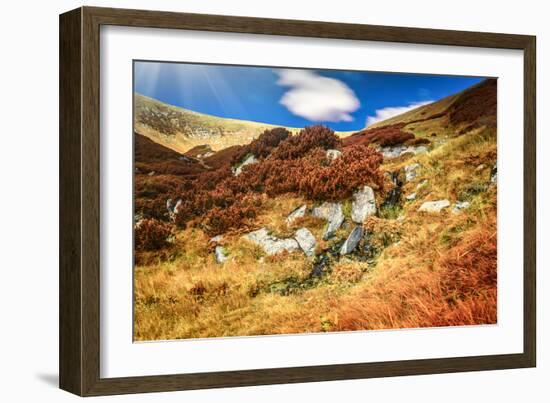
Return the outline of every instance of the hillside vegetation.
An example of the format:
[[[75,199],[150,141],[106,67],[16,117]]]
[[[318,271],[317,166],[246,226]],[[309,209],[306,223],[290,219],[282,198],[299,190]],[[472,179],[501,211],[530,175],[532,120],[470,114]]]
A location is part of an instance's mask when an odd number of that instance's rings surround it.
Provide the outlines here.
[[[294,133],[285,128],[266,128],[245,144],[235,144],[220,150],[205,142],[178,152],[160,141],[155,143],[136,125],[135,222],[135,339],[143,340],[444,326],[497,323],[496,231],[496,80],[486,80],[478,85],[433,104],[427,105],[343,138],[324,126],[313,126]]]

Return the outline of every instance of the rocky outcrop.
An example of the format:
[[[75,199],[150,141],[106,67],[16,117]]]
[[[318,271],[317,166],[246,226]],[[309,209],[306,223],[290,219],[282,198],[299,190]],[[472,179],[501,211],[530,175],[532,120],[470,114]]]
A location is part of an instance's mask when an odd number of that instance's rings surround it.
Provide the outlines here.
[[[292,252],[297,251],[300,247],[297,241],[291,238],[281,239],[274,236],[270,235],[269,231],[265,228],[260,229],[244,235],[244,238],[255,244],[260,246],[264,251],[267,255],[274,255],[284,251]]]
[[[397,146],[385,147],[380,148],[380,152],[382,153],[384,158],[396,158],[408,153],[411,153],[415,155],[426,153],[428,149],[425,145],[415,146],[407,146],[402,144]]]
[[[228,260],[228,256],[226,249],[223,246],[219,245],[218,244],[215,248],[215,256],[217,263],[221,264]]]
[[[302,227],[295,232],[295,239],[302,250],[309,258],[315,254],[316,240],[313,234],[306,228]]]
[[[340,250],[340,255],[346,255],[352,252],[356,248],[360,241],[363,236],[363,228],[360,226],[356,226],[351,232],[342,246]]]
[[[307,205],[302,205],[291,212],[286,219],[287,226],[288,225],[290,225],[297,219],[305,216],[307,209]]]
[[[329,149],[327,150],[326,151],[326,156],[328,160],[332,162],[333,161],[338,158],[342,155],[342,152],[338,150],[334,149]]]
[[[334,234],[340,227],[344,221],[344,217],[341,203],[333,203],[325,202],[319,206],[314,208],[312,214],[313,216],[327,220],[328,225],[322,238],[326,240],[334,236]]]
[[[233,172],[234,176],[238,176],[242,171],[242,170],[245,166],[253,164],[258,162],[254,155],[250,154],[237,166],[233,168]]]
[[[450,202],[448,200],[444,199],[445,200],[431,201],[425,202],[420,206],[419,211],[424,212],[435,213],[439,213],[441,210],[450,206]]]
[[[366,218],[375,214],[376,214],[376,204],[374,192],[372,188],[368,186],[364,186],[363,188],[355,192],[353,196],[351,218],[355,223],[362,224]]]
[[[405,167],[405,178],[407,182],[409,182],[418,176],[417,170],[420,168],[420,164],[416,163],[412,164]]]

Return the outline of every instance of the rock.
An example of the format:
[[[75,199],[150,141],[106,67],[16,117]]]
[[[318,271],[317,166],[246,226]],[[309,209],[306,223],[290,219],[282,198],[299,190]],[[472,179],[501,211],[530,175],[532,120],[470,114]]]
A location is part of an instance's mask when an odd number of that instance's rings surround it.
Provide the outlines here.
[[[346,240],[342,246],[340,250],[340,255],[345,255],[350,253],[356,248],[360,241],[363,235],[363,228],[360,226],[356,226],[351,232]]]
[[[316,244],[316,240],[313,234],[306,228],[302,227],[295,232],[295,238],[303,252],[309,257],[313,256],[315,251]]]
[[[307,209],[307,205],[302,205],[291,212],[286,219],[287,226],[291,224],[298,218],[304,217],[305,214]]]
[[[416,190],[418,190],[422,188],[428,184],[428,180],[426,179],[422,180],[416,187]]]
[[[405,178],[407,182],[411,181],[413,179],[418,175],[417,170],[420,166],[420,164],[416,163],[412,164],[405,167]]]
[[[342,155],[342,152],[338,150],[334,149],[330,149],[326,150],[326,156],[329,161],[333,161],[338,158]]]
[[[424,202],[418,210],[422,212],[439,213],[441,210],[450,206],[450,202],[445,199],[443,200]]]
[[[492,183],[496,183],[497,181],[497,165],[495,164],[491,170],[490,179],[490,180]]]
[[[234,176],[238,176],[242,171],[242,170],[245,166],[253,164],[258,162],[254,155],[251,154],[245,158],[236,168],[233,168],[233,172]]]
[[[384,158],[395,158],[400,156],[406,148],[406,147],[402,145],[397,145],[399,146],[388,147],[384,147],[380,148],[380,152],[381,152]]]
[[[228,257],[227,253],[224,247],[219,245],[215,247],[215,256],[217,263],[223,264],[226,260],[227,262]]]
[[[485,165],[483,164],[481,164],[477,166],[475,170],[476,172],[479,171],[483,170],[485,167]]]
[[[454,206],[452,210],[453,213],[456,214],[460,212],[460,210],[469,208],[471,204],[467,201],[463,201],[465,202],[457,202]]]
[[[148,176],[154,176],[156,172],[154,171],[150,171],[148,174]]]
[[[182,199],[178,199],[173,209],[173,213],[176,214],[177,214],[183,203]]]
[[[414,192],[406,196],[405,197],[406,200],[411,201],[415,200],[417,195],[416,196],[416,192]]]
[[[284,239],[280,239],[273,236],[269,234],[269,232],[265,227],[260,229],[249,233],[244,235],[245,239],[246,239],[262,247],[267,255],[274,255],[284,251],[293,252],[299,249],[300,247],[296,240],[291,238]]]
[[[328,221],[328,225],[324,234],[322,238],[326,240],[331,238],[334,234],[340,227],[344,221],[344,217],[341,203],[334,203],[324,202],[322,205],[314,208],[312,213],[314,217],[322,218]]]
[[[375,197],[374,192],[372,188],[368,186],[364,186],[361,190],[356,191],[353,195],[351,218],[355,223],[362,224],[366,218],[372,215],[376,214],[376,208]]]
[[[383,154],[384,158],[396,158],[408,153],[411,153],[415,155],[426,153],[429,149],[423,145],[417,146],[413,146],[397,145],[399,146],[384,147],[380,148],[380,152]]]
[[[167,199],[166,203],[166,207],[169,213],[173,213],[173,202],[171,198]]]

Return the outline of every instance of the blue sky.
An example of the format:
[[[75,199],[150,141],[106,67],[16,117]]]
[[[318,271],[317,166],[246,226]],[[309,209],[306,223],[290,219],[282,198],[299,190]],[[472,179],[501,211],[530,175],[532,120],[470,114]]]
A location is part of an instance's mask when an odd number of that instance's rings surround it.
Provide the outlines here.
[[[370,124],[403,112],[413,107],[437,100],[460,91],[483,80],[479,77],[470,77],[351,71],[294,69],[280,68],[177,63],[147,62],[135,61],[134,66],[134,88],[136,92],[159,100],[163,102],[199,112],[222,117],[250,120],[284,126],[301,127],[314,124],[323,124],[339,131],[359,130]]]

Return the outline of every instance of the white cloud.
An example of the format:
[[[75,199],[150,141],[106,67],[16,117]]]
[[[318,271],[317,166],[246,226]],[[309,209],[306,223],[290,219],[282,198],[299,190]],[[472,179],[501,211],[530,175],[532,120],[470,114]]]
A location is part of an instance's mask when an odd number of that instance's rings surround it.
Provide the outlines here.
[[[367,127],[372,125],[376,123],[390,118],[404,113],[419,107],[434,102],[432,101],[424,101],[420,102],[411,103],[406,106],[388,107],[376,110],[374,116],[368,116],[366,122]]]
[[[312,71],[302,70],[281,69],[276,71],[279,76],[278,85],[285,86],[290,88],[283,96],[279,102],[291,112],[296,115],[307,119],[311,121],[322,122],[329,122],[352,121],[353,117],[349,114],[359,108],[360,103],[352,89],[347,86],[344,82],[336,79],[322,76]]]

